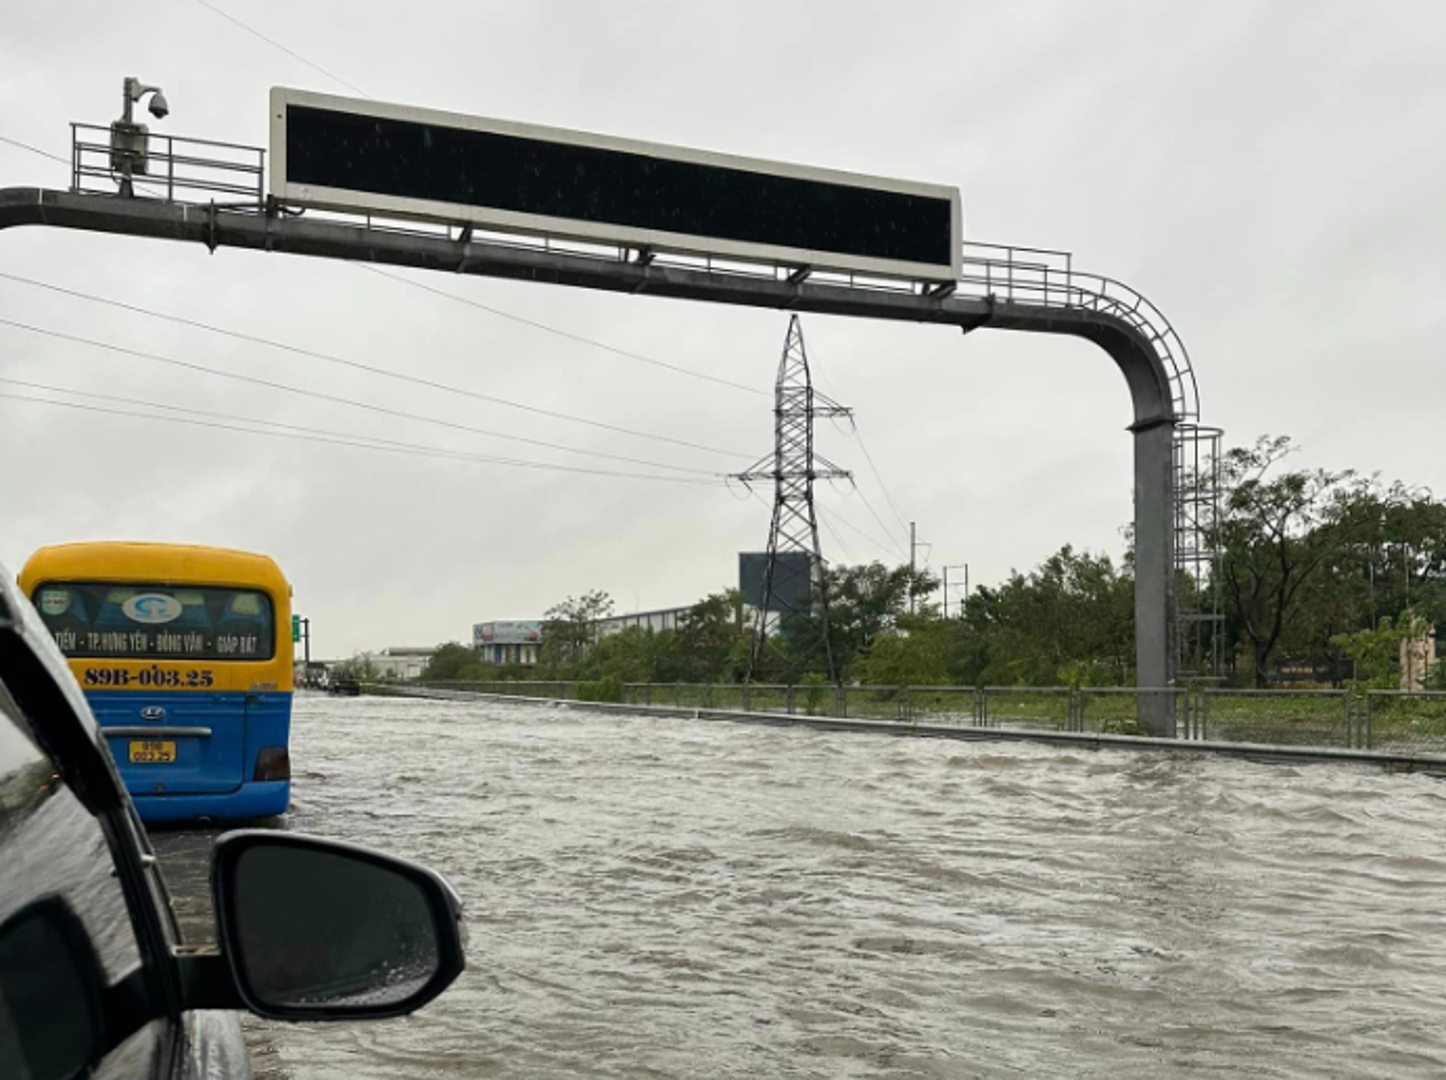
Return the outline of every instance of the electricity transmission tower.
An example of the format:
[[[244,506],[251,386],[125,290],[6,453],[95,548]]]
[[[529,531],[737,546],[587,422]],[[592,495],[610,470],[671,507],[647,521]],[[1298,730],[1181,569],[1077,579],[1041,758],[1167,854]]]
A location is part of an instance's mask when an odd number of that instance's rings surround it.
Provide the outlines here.
[[[784,662],[788,683],[822,649],[830,682],[838,681],[830,642],[826,583],[814,497],[815,479],[851,479],[852,473],[837,467],[814,451],[814,417],[851,416],[851,411],[813,389],[799,316],[795,314],[790,321],[775,386],[775,450],[737,477],[744,485],[771,479],[775,492],[765,568],[750,652],[748,680],[762,667],[768,648]],[[781,650],[769,635],[779,636],[786,629],[789,635],[789,649]]]

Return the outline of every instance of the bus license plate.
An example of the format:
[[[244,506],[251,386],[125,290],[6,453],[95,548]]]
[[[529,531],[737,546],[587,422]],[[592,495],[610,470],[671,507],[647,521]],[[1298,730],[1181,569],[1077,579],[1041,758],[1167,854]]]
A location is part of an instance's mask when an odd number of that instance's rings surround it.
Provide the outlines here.
[[[129,763],[168,764],[176,762],[176,742],[170,741],[143,740],[145,741],[130,741],[129,746]]]

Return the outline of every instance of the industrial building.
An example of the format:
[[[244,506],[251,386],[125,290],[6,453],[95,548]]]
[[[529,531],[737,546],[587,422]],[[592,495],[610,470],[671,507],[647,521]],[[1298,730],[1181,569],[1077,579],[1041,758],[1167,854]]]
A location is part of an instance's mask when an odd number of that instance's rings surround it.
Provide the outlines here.
[[[437,647],[389,647],[377,652],[365,652],[359,655],[369,662],[381,677],[399,680],[411,680],[421,677]]]
[[[692,608],[687,606],[611,616],[594,621],[593,626],[598,637],[607,636],[634,627],[654,632],[680,629],[685,618]]]
[[[499,620],[475,624],[473,628],[473,645],[484,663],[494,665],[514,664],[531,667],[536,665],[542,636],[542,622],[538,620]]]

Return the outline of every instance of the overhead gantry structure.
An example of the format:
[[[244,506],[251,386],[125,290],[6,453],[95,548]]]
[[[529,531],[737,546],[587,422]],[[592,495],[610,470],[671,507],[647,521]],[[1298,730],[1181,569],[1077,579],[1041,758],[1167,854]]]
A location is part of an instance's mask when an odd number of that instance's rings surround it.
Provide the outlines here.
[[[850,272],[821,271],[800,263],[704,256],[647,245],[584,242],[529,232],[483,231],[468,223],[405,221],[353,212],[301,211],[262,192],[263,150],[152,135],[163,145],[149,154],[147,180],[135,179],[135,195],[105,193],[113,161],[87,165],[109,149],[76,124],[70,190],[0,188],[0,228],[38,226],[177,241],[183,243],[359,262],[722,304],[956,327],[966,333],[984,329],[1072,336],[1092,341],[1114,360],[1129,387],[1133,409],[1135,594],[1137,684],[1143,690],[1165,689],[1174,683],[1177,640],[1175,625],[1177,430],[1194,427],[1200,415],[1195,377],[1185,347],[1163,314],[1138,292],[1110,278],[1077,270],[1068,254],[1036,249],[965,243],[952,281],[926,281]],[[1173,734],[1173,694],[1144,697],[1140,713],[1153,734]]]

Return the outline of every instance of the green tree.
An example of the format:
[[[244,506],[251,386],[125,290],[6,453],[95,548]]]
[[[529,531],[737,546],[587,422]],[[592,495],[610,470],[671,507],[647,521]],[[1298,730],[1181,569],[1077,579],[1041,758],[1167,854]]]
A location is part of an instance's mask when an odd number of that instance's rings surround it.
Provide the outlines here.
[[[596,639],[596,622],[612,614],[614,602],[605,591],[595,590],[576,598],[571,596],[546,611],[542,629],[542,640],[539,649],[539,666],[551,676],[570,674]]]
[[[1224,486],[1219,539],[1223,599],[1234,636],[1249,648],[1256,686],[1266,687],[1271,660],[1297,612],[1303,589],[1334,560],[1350,549],[1355,532],[1350,508],[1352,493],[1361,494],[1354,471],[1307,470],[1277,473],[1277,466],[1294,450],[1288,437],[1261,437],[1252,448],[1235,448],[1226,453],[1222,465]]]
[[[372,683],[392,681],[380,671],[370,658],[358,651],[352,657],[333,666],[330,671],[332,677]]]
[[[429,660],[420,677],[421,681],[454,681],[479,680],[484,677],[482,661],[476,650],[457,642],[449,642],[438,647]]]
[[[1436,623],[1446,618],[1446,505],[1436,501],[1428,490],[1409,487],[1398,481],[1385,488],[1373,481],[1354,493],[1345,510],[1351,526],[1350,552],[1360,604],[1367,616],[1365,625],[1375,625],[1382,615],[1397,619],[1409,609]]]
[[[682,619],[675,641],[676,655],[674,666],[681,681],[695,682],[737,681],[746,672],[748,632],[744,619],[742,594],[736,589],[708,595],[694,605]]]
[[[1281,463],[1293,450],[1288,438],[1261,438],[1253,447],[1232,449],[1225,458],[1223,516],[1217,543],[1222,552],[1221,589],[1225,612],[1227,654],[1246,653],[1256,686],[1267,685],[1276,656],[1334,663],[1343,655],[1336,639],[1363,628],[1379,628],[1382,617],[1397,621],[1409,610],[1434,623],[1446,620],[1446,507],[1425,490],[1344,471],[1282,471]]]
[[[579,678],[598,679],[611,675],[625,682],[678,681],[676,633],[670,630],[657,631],[637,626],[631,626],[601,637],[595,641],[574,667]]]
[[[938,579],[926,571],[913,571],[907,566],[889,568],[878,562],[863,565],[831,567],[827,571],[829,640],[837,676],[842,682],[857,679],[856,663],[869,653],[875,641],[894,632],[908,611],[910,594],[927,609],[927,598],[938,588]],[[820,612],[792,619],[783,629],[785,653],[801,651],[800,643],[817,641],[820,633]],[[819,648],[806,660],[805,669],[822,673],[826,671],[824,652]]]
[[[1354,678],[1348,681],[1351,688],[1360,692],[1373,689],[1397,689],[1400,684],[1400,654],[1402,643],[1422,636],[1426,630],[1425,622],[1410,612],[1394,622],[1388,617],[1382,618],[1374,629],[1365,629],[1348,634],[1338,635],[1331,641],[1354,662]]]
[[[1077,551],[1067,545],[1027,575],[1015,572],[998,588],[980,587],[964,604],[951,661],[951,674],[960,682],[976,685],[1052,685],[1065,682],[1081,685],[1122,685],[1134,676],[1134,583],[1127,567],[1117,567],[1108,556]]]
[[[895,632],[875,639],[866,655],[860,658],[854,666],[859,679],[866,684],[884,686],[930,686],[950,683],[950,657],[957,641],[957,620],[947,620],[932,614],[899,617]]]

